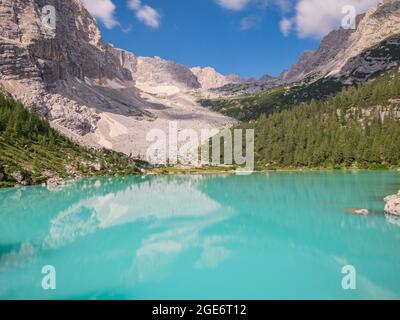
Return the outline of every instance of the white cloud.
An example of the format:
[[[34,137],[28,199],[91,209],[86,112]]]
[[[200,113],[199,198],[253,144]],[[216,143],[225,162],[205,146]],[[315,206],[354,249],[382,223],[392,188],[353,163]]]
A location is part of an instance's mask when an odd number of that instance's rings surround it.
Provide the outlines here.
[[[83,0],[84,5],[91,15],[100,21],[104,24],[106,28],[110,29],[114,27],[120,25],[114,16],[116,7],[111,0]]]
[[[128,3],[128,7],[133,10],[138,10],[141,6],[141,0],[129,0]]]
[[[293,21],[291,19],[283,18],[280,23],[280,27],[281,31],[284,35],[286,37],[288,36],[291,30],[293,25]]]
[[[288,36],[291,30],[295,29],[299,37],[304,38],[321,38],[326,35],[331,31],[339,27],[345,15],[342,10],[346,6],[353,6],[356,10],[357,14],[362,13],[383,0],[215,0],[217,4],[226,9],[234,11],[241,11],[251,6],[255,9],[262,10],[266,9],[272,6],[278,7],[281,13],[284,17],[280,23],[280,29],[285,36]],[[250,17],[244,17],[241,22],[241,29],[250,29],[254,23]],[[287,16],[293,11],[292,17]]]
[[[216,3],[222,7],[228,10],[236,11],[240,11],[244,9],[249,5],[253,5],[255,7],[259,9],[265,9],[270,6],[276,6],[283,12],[288,12],[292,8],[292,4],[293,0],[216,0]]]
[[[146,5],[142,5],[142,4],[141,0],[129,0],[128,3],[128,8],[134,11],[139,21],[152,28],[159,28],[160,24],[161,16],[155,9],[150,6]]]
[[[292,1],[290,0],[272,0],[273,4],[277,6],[283,13],[285,13],[289,12],[292,8]],[[271,1],[266,0],[269,2]]]
[[[320,38],[326,35],[331,31],[337,28],[341,25],[341,22],[345,15],[342,12],[343,6],[355,6],[357,14],[364,12],[380,1],[381,0],[323,0],[325,1],[317,0],[299,0],[296,9],[295,22],[298,35],[303,38],[309,37],[314,38]]]
[[[240,29],[244,31],[247,30],[257,27],[262,21],[262,17],[261,16],[253,15],[251,16],[247,16],[243,18],[240,22]]]
[[[160,15],[156,10],[151,7],[147,5],[146,5],[142,7],[136,12],[136,14],[137,18],[145,24],[150,27],[155,28],[159,28],[160,24],[160,20],[161,16]]]
[[[217,0],[217,3],[222,7],[226,9],[235,11],[239,11],[243,9],[249,4],[251,0]]]

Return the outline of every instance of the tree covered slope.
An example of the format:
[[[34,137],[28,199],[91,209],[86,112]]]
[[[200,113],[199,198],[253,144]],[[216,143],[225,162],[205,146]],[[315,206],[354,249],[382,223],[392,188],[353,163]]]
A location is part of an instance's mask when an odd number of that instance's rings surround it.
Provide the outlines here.
[[[93,150],[82,147],[68,139],[50,127],[49,123],[38,116],[35,112],[25,109],[22,104],[0,94],[0,186],[12,186],[17,183],[24,184],[35,184],[44,182],[55,176],[63,178],[81,176],[104,175],[127,175],[140,173],[140,164],[122,154],[106,150]]]
[[[237,119],[241,121],[248,121],[255,120],[263,114],[267,115],[275,112],[289,108],[303,102],[308,102],[314,99],[320,100],[340,92],[344,85],[340,81],[332,79],[322,79],[310,84],[306,79],[300,83],[279,86],[254,95],[227,98],[213,99],[203,99],[199,100],[200,104],[204,107],[210,108],[212,110]]]
[[[255,121],[240,126],[244,128],[254,128],[256,136],[256,160],[259,167],[263,168],[286,167],[351,167],[366,168],[400,166],[400,76],[397,68],[371,82],[356,86],[344,88],[340,93],[332,97],[318,101],[314,100],[294,106],[289,109],[263,115]]]

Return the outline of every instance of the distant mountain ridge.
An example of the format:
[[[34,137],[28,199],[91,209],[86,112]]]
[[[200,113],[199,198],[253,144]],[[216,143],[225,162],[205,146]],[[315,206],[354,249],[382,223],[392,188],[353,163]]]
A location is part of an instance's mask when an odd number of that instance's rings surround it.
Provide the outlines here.
[[[228,95],[232,93],[244,95],[257,93],[276,86],[304,81],[316,81],[323,78],[332,78],[339,79],[345,83],[362,82],[366,80],[380,72],[388,70],[400,63],[400,0],[386,0],[373,7],[365,13],[358,15],[355,30],[347,30],[342,28],[333,31],[322,39],[319,49],[315,51],[305,51],[298,62],[294,63],[290,69],[282,72],[280,76],[274,77],[267,75],[257,81],[237,84],[229,84],[222,88],[216,90]]]
[[[378,70],[385,70],[389,69],[394,65],[386,64],[381,64],[382,60],[378,59],[375,64],[371,59],[369,68],[363,64],[361,59],[356,58],[364,54],[369,49],[378,46],[389,38],[396,36],[396,42],[400,37],[400,1],[396,0],[382,2],[357,18],[357,28],[354,30],[346,30],[341,28],[332,32],[322,40],[320,47],[317,51],[308,51],[304,53],[299,62],[293,65],[291,69],[281,75],[281,79],[286,82],[296,82],[308,77],[315,79],[326,77],[340,77],[351,78],[351,74],[362,69],[366,77],[373,74]]]

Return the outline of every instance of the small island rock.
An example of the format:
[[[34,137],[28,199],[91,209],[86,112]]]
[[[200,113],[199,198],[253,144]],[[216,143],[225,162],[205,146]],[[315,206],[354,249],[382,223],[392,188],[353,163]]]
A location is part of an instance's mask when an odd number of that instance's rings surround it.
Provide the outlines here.
[[[363,215],[367,215],[369,214],[369,210],[367,209],[358,209],[353,212],[356,214]]]
[[[385,210],[384,208],[385,213],[397,216],[400,216],[400,191],[399,194],[386,197],[384,200],[386,203]]]

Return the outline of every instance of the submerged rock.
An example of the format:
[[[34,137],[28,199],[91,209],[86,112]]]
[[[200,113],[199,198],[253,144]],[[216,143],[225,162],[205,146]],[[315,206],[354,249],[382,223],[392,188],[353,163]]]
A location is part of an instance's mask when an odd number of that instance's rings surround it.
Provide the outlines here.
[[[400,216],[397,216],[389,214],[385,214],[386,219],[388,223],[399,226],[400,228]]]
[[[367,215],[369,214],[369,210],[367,209],[357,209],[359,210],[355,210],[354,213],[356,214],[363,215]]]
[[[391,215],[400,216],[400,190],[399,193],[396,195],[392,195],[385,198],[384,200],[386,203],[385,210],[384,208],[385,212],[386,213]]]
[[[367,209],[350,209],[349,211],[354,214],[361,215],[367,215],[369,214],[369,210]]]

